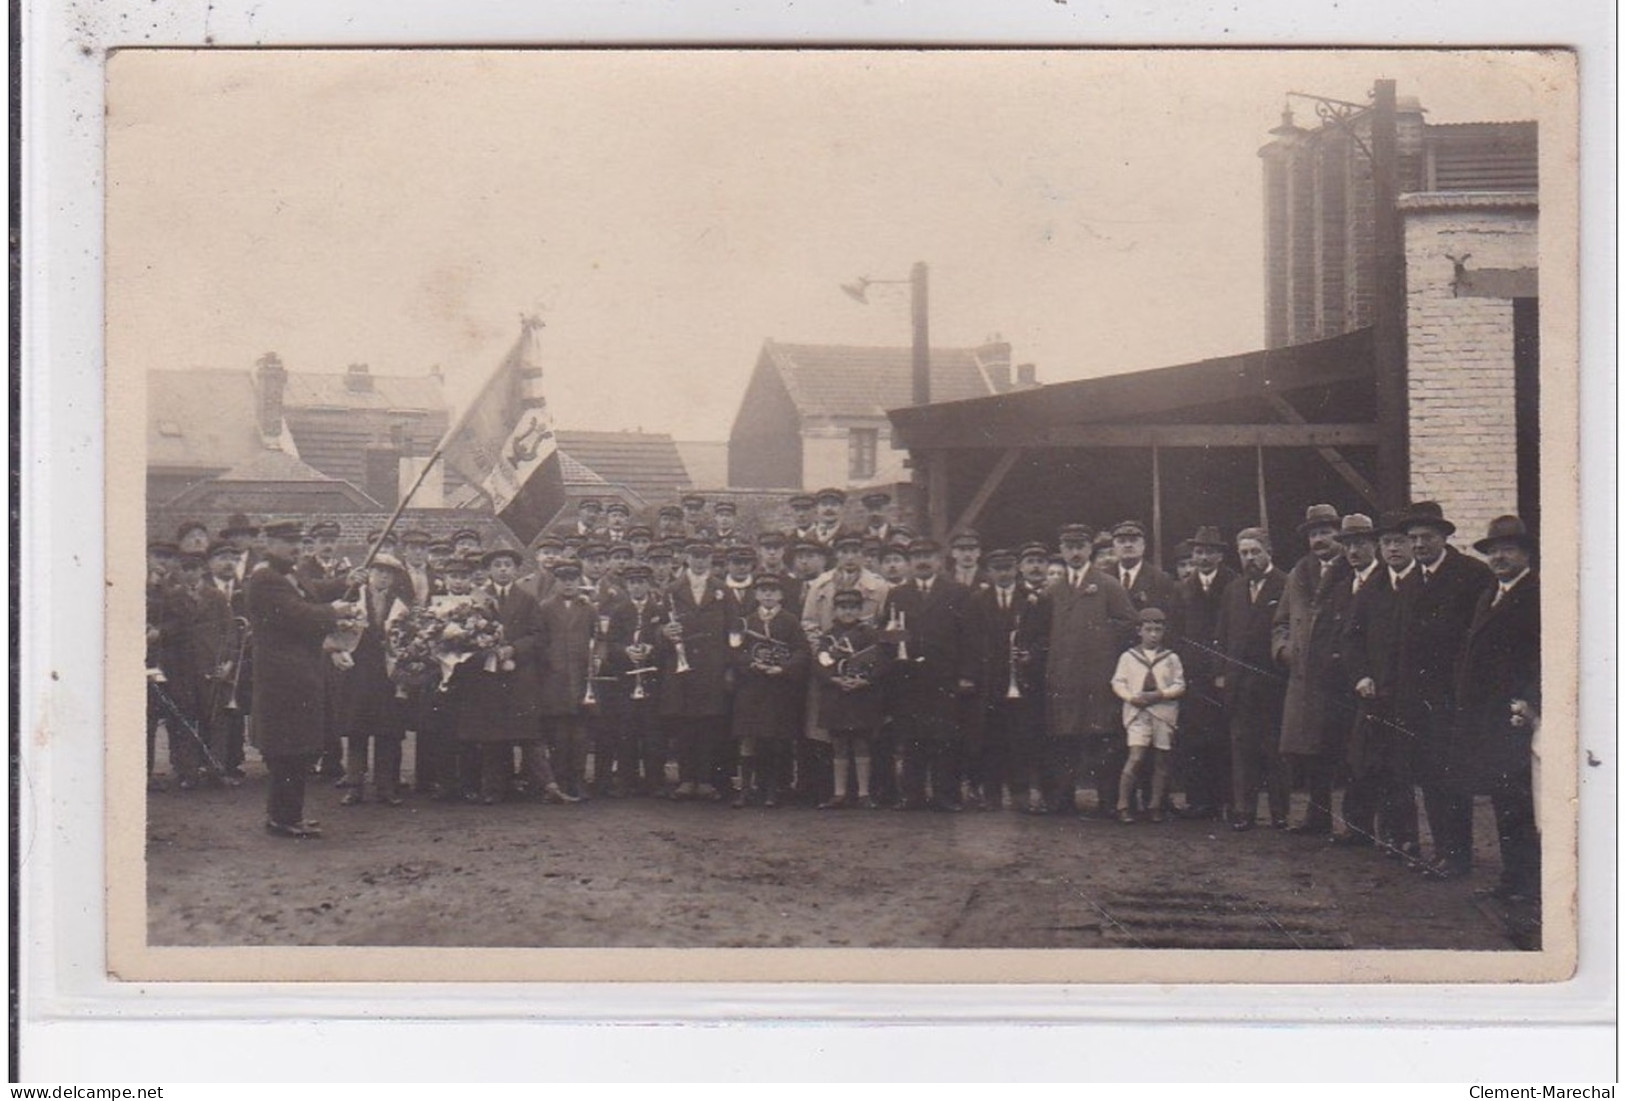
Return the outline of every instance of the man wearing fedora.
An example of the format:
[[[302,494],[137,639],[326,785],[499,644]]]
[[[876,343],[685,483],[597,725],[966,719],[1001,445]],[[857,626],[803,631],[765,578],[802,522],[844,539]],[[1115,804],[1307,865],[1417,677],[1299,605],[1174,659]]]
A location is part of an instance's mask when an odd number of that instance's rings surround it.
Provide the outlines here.
[[[1335,508],[1327,504],[1311,505],[1297,531],[1308,542],[1309,550],[1293,567],[1274,620],[1272,649],[1277,662],[1289,671],[1281,724],[1281,752],[1295,781],[1308,789],[1308,807],[1304,821],[1290,828],[1294,833],[1330,834],[1333,766],[1351,715],[1337,704],[1344,698],[1338,670],[1340,636],[1331,605],[1336,597],[1347,594],[1350,570],[1338,539],[1341,521]],[[1363,530],[1370,531],[1372,522],[1362,515]]]
[[[1224,563],[1225,544],[1217,526],[1204,525],[1190,538],[1191,572],[1179,585],[1179,605],[1183,628],[1181,636],[1170,641],[1185,670],[1187,687],[1180,716],[1180,734],[1175,748],[1177,769],[1185,795],[1185,815],[1197,819],[1212,818],[1230,805],[1230,780],[1229,737],[1224,715],[1223,693],[1216,683],[1223,670],[1218,625],[1223,592],[1237,574]]]
[[[1285,685],[1271,665],[1272,627],[1286,587],[1287,575],[1273,565],[1269,535],[1261,528],[1246,528],[1236,534],[1236,548],[1244,571],[1226,587],[1221,606],[1218,631],[1224,666],[1218,685],[1222,690],[1231,743],[1232,779],[1232,829],[1243,831],[1255,828],[1260,787],[1267,793],[1270,826],[1283,830],[1287,825],[1289,788],[1280,754],[1280,726]]]
[[[1470,868],[1472,790],[1448,752],[1456,713],[1456,667],[1480,596],[1496,584],[1488,566],[1448,545],[1447,538],[1456,531],[1437,502],[1423,501],[1411,505],[1403,522],[1404,533],[1411,538],[1417,573],[1417,585],[1410,604],[1400,653],[1396,705],[1399,727],[1414,738],[1417,771],[1433,846],[1432,860],[1424,869],[1429,878],[1450,879],[1466,875]]]
[[[1500,883],[1491,893],[1507,902],[1536,902],[1540,894],[1540,846],[1532,793],[1532,754],[1533,720],[1541,708],[1540,581],[1532,565],[1537,544],[1521,519],[1507,514],[1490,522],[1486,535],[1473,548],[1485,556],[1496,581],[1494,587],[1479,594],[1458,667],[1456,695],[1458,711],[1450,752],[1453,774],[1472,778],[1471,790],[1492,797],[1502,863]]]
[[[1350,775],[1343,802],[1344,833],[1333,838],[1334,842],[1355,847],[1376,846],[1387,855],[1412,862],[1418,858],[1418,822],[1414,786],[1414,740],[1399,725],[1395,706],[1400,654],[1405,635],[1409,605],[1419,584],[1411,538],[1404,533],[1405,510],[1390,510],[1382,515],[1375,534],[1380,557],[1375,571],[1358,589],[1348,618],[1344,648],[1346,680],[1357,701],[1346,760]]]

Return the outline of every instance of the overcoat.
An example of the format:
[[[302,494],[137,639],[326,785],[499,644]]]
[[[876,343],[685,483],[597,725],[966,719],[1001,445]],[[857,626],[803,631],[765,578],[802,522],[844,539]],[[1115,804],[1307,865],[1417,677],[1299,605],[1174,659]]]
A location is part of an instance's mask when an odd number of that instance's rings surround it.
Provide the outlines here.
[[[833,598],[836,591],[843,588],[855,588],[863,595],[862,618],[875,623],[890,586],[884,578],[867,570],[860,570],[855,579],[846,578],[833,569],[822,574],[806,586],[801,605],[794,606],[804,621],[815,621],[823,632],[830,630],[834,623]],[[787,598],[785,607],[792,607]]]
[[[1124,589],[1137,612],[1149,607],[1158,608],[1165,613],[1167,626],[1166,639],[1170,649],[1185,633],[1183,602],[1178,582],[1148,560],[1142,560],[1132,585],[1124,584]],[[1119,565],[1113,575],[1123,584],[1124,572]]]
[[[1272,651],[1272,627],[1286,586],[1287,574],[1272,566],[1263,578],[1256,600],[1252,597],[1249,578],[1244,574],[1235,577],[1225,589],[1219,624],[1220,648],[1224,656],[1224,704],[1230,723],[1250,723],[1267,730],[1277,730],[1285,691],[1285,677],[1274,665]]]
[[[205,581],[195,591],[179,584],[170,587],[165,593],[161,615],[162,666],[168,678],[165,688],[183,713],[194,720],[210,719],[215,707],[224,703],[224,692],[229,691],[229,682],[216,682],[213,675],[221,663],[235,659],[237,638],[228,599],[211,581]]]
[[[1492,793],[1505,778],[1528,772],[1531,762],[1532,728],[1511,726],[1511,701],[1524,700],[1538,710],[1541,702],[1540,593],[1538,576],[1532,570],[1495,604],[1496,587],[1481,593],[1457,668],[1457,717],[1446,762],[1452,776],[1482,794]]]
[[[499,598],[493,585],[482,590],[492,599],[495,616],[502,624],[505,644],[513,648],[514,670],[487,672],[482,657],[471,657],[458,667],[453,688],[458,694],[458,740],[474,742],[521,742],[538,740],[539,665],[545,640],[538,604],[528,592],[513,583],[504,597]]]
[[[1138,614],[1124,589],[1114,577],[1090,565],[1075,588],[1064,578],[1047,587],[1035,610],[1037,618],[1047,627],[1046,691],[1047,729],[1051,737],[1112,734],[1118,731],[1120,703],[1110,687],[1119,656],[1133,640]]]
[[[897,659],[890,672],[892,717],[899,737],[921,741],[946,741],[958,739],[961,698],[958,681],[962,678],[974,682],[979,672],[980,656],[973,633],[965,629],[965,619],[969,590],[944,576],[936,577],[927,596],[916,579],[889,589],[879,617],[882,627],[901,615],[906,628],[906,660]]]
[[[1424,784],[1448,768],[1450,734],[1453,728],[1457,665],[1480,595],[1496,585],[1487,564],[1449,547],[1430,578],[1420,577],[1408,612],[1406,628],[1402,636],[1396,703],[1399,723],[1417,733],[1417,769]]]
[[[538,665],[540,676],[538,700],[539,713],[545,718],[583,714],[590,657],[598,610],[592,602],[581,596],[565,599],[562,593],[555,593],[538,606],[542,643]],[[595,696],[605,689],[605,683],[595,684]]]
[[[1330,608],[1339,595],[1347,595],[1351,569],[1341,556],[1324,565],[1312,554],[1306,554],[1291,570],[1273,622],[1273,651],[1277,665],[1285,670],[1288,678],[1282,716],[1280,751],[1288,754],[1317,754],[1341,747],[1341,738],[1335,747],[1328,738],[1328,727],[1335,722],[1333,699],[1341,699],[1340,657],[1341,633]]]
[[[1219,617],[1225,589],[1236,576],[1235,571],[1221,564],[1205,589],[1199,576],[1194,574],[1179,583],[1183,632],[1169,643],[1179,656],[1186,675],[1187,692],[1182,705],[1182,726],[1187,746],[1194,739],[1203,739],[1224,734],[1222,692],[1214,681],[1224,671],[1219,633]]]
[[[684,577],[677,580],[667,589],[666,596],[672,617],[683,626],[683,647],[689,667],[689,672],[676,673],[676,646],[661,635],[658,650],[662,672],[660,707],[663,717],[681,719],[709,719],[727,715],[729,707],[728,687],[727,602],[721,582],[707,580],[697,603],[688,580]]]
[[[759,611],[753,611],[745,621],[741,645],[731,649],[730,657],[735,671],[735,690],[732,715],[732,735],[737,738],[790,740],[797,733],[801,706],[804,701],[810,653],[806,635],[797,616],[780,607],[771,619],[764,622]],[[781,674],[771,675],[751,668],[752,644],[769,640],[789,648],[789,655]]]
[[[321,753],[325,740],[323,713],[331,663],[323,652],[321,643],[337,626],[338,614],[328,605],[311,602],[287,569],[269,560],[258,565],[247,581],[246,604],[251,627],[254,665],[252,740],[265,757]]]
[[[1384,768],[1398,778],[1409,778],[1414,757],[1414,736],[1398,723],[1395,706],[1401,644],[1406,628],[1408,606],[1419,583],[1419,573],[1413,568],[1396,586],[1390,569],[1381,564],[1354,599],[1345,627],[1344,679],[1350,691],[1363,680],[1370,677],[1377,693],[1372,699],[1359,698],[1347,752],[1347,762],[1354,776],[1362,778]]]

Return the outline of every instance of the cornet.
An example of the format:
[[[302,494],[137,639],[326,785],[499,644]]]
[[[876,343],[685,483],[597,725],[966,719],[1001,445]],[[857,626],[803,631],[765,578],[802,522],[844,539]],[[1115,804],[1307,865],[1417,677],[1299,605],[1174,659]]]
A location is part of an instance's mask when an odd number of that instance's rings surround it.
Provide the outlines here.
[[[886,628],[887,632],[898,632],[902,634],[897,643],[897,661],[906,662],[910,660],[906,642],[906,612],[900,611],[894,607],[891,611]]]
[[[686,650],[681,636],[674,641],[675,663],[673,670],[674,674],[682,674],[692,671],[686,655]],[[671,620],[681,631],[682,623],[674,612]]]
[[[1008,701],[1022,699],[1023,695],[1018,682],[1018,672],[1017,668],[1020,652],[1017,642],[1018,631],[1012,630],[1009,637],[1009,680],[1005,697]]]

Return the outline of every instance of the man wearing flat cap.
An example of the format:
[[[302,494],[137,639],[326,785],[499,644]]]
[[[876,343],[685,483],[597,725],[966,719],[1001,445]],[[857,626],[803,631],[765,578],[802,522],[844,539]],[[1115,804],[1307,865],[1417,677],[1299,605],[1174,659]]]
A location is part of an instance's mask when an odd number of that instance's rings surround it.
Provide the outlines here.
[[[1333,714],[1333,696],[1340,696],[1342,685],[1336,665],[1338,637],[1327,609],[1333,592],[1347,591],[1350,571],[1337,538],[1342,518],[1330,504],[1317,504],[1309,507],[1297,533],[1308,542],[1308,552],[1289,571],[1286,588],[1274,619],[1272,649],[1277,665],[1287,670],[1288,680],[1281,722],[1280,750],[1297,785],[1307,787],[1309,799],[1305,820],[1290,827],[1291,831],[1323,836],[1331,833],[1332,749],[1337,740],[1331,732],[1335,724],[1349,722],[1346,713]]]
[[[972,591],[989,585],[989,578],[981,563],[982,546],[979,534],[973,530],[966,529],[954,534],[949,541],[949,554],[951,562],[950,577],[959,584]]]
[[[711,531],[705,515],[706,498],[702,495],[694,493],[682,495],[680,502],[683,513],[683,536],[688,539],[711,541]]]
[[[841,520],[847,497],[843,490],[831,486],[818,490],[815,496],[816,517],[810,535],[811,540],[831,549],[837,537],[843,533]]]
[[[1224,591],[1237,575],[1224,561],[1226,545],[1216,525],[1199,526],[1191,540],[1191,575],[1179,583],[1183,638],[1172,640],[1172,647],[1179,656],[1186,675],[1187,690],[1182,704],[1179,735],[1175,751],[1185,795],[1185,816],[1201,819],[1216,817],[1230,805],[1231,775],[1228,728],[1223,707],[1224,692],[1217,684],[1223,673],[1219,621]]]
[[[1400,526],[1411,537],[1417,575],[1398,661],[1399,679],[1395,700],[1401,728],[1413,733],[1417,753],[1416,766],[1434,851],[1424,873],[1434,879],[1453,879],[1467,874],[1471,865],[1472,784],[1458,774],[1449,748],[1456,721],[1456,668],[1481,595],[1496,585],[1488,565],[1451,547],[1447,540],[1456,530],[1436,501],[1420,501],[1412,504]]]
[[[715,800],[721,796],[714,779],[720,739],[728,732],[729,708],[727,673],[729,663],[727,601],[724,586],[709,574],[713,548],[709,542],[694,539],[684,548],[689,567],[667,590],[671,616],[660,632],[659,666],[661,670],[660,710],[678,757],[680,782],[674,798]]]
[[[595,497],[585,497],[578,501],[575,520],[567,530],[569,534],[574,534],[587,539],[596,539],[601,537],[603,524],[603,504]]]
[[[660,507],[657,513],[655,535],[657,541],[665,542],[681,538],[683,534],[683,511],[680,506],[668,504]]]
[[[1001,810],[1003,786],[1007,783],[1018,807],[1027,808],[1036,772],[1034,756],[1039,746],[1039,704],[1042,698],[1042,668],[1035,665],[1033,652],[1024,645],[1023,619],[1034,613],[1040,596],[1019,578],[1016,552],[997,547],[986,555],[989,585],[970,594],[966,624],[977,635],[976,648],[981,660],[975,704],[981,713],[967,727],[967,772],[970,805],[989,810]]]
[[[889,494],[882,491],[868,491],[861,498],[861,503],[866,513],[864,535],[877,541],[882,545],[890,541],[894,529],[887,512],[892,500]]]
[[[1538,904],[1540,896],[1540,846],[1533,797],[1533,741],[1541,705],[1540,602],[1539,578],[1534,568],[1535,540],[1520,517],[1509,515],[1490,521],[1486,535],[1473,548],[1486,557],[1496,583],[1480,594],[1459,661],[1456,694],[1458,713],[1450,751],[1451,774],[1466,788],[1492,797],[1502,865],[1500,883],[1490,892],[1507,903]],[[1464,851],[1471,853],[1470,832]]]
[[[888,590],[878,619],[884,636],[896,649],[897,660],[891,669],[890,715],[902,752],[903,799],[896,805],[902,810],[931,808],[951,812],[960,809],[962,699],[975,696],[980,665],[975,636],[964,624],[970,591],[942,574],[941,549],[934,541],[921,539],[910,546],[911,581]]]
[[[811,494],[793,494],[787,501],[787,507],[791,510],[792,522],[784,531],[787,543],[793,546],[799,543],[812,541],[814,526],[816,522],[816,500]]]
[[[604,510],[605,522],[604,530],[600,533],[604,541],[611,544],[625,541],[630,521],[631,509],[626,503],[617,499],[609,502]]]
[[[711,539],[714,544],[723,549],[750,545],[744,533],[738,527],[737,505],[731,501],[719,501],[713,506]]]

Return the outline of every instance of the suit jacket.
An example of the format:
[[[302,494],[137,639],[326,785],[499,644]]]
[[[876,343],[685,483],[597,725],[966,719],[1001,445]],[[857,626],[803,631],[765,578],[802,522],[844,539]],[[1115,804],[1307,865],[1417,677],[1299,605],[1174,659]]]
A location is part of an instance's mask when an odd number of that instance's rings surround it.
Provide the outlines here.
[[[1183,604],[1179,583],[1148,560],[1142,560],[1133,584],[1123,586],[1137,612],[1148,607],[1157,607],[1167,615],[1166,645],[1171,646],[1184,635]],[[1123,570],[1118,566],[1113,575],[1123,583]]]
[[[973,632],[966,629],[965,620],[969,590],[940,575],[932,581],[930,595],[923,592],[917,579],[888,590],[879,618],[882,626],[901,616],[906,630],[906,661],[899,658],[892,667],[892,717],[901,737],[922,740],[952,740],[959,737],[960,678],[975,682],[981,661]]]
[[[994,586],[974,591],[969,597],[967,623],[977,638],[977,648],[981,661],[976,681],[980,690],[980,704],[984,709],[1004,705],[1007,701],[1011,678],[1012,647],[1024,657],[1016,663],[1016,683],[1023,700],[1031,702],[1041,699],[1043,692],[1042,666],[1035,663],[1028,642],[1031,631],[1030,620],[1038,614],[1040,594],[1019,580],[1013,586],[1010,609],[1001,608],[999,590]]]
[[[1262,582],[1257,599],[1251,597],[1249,578],[1244,574],[1236,576],[1226,588],[1221,605],[1219,625],[1220,648],[1223,654],[1224,702],[1232,722],[1240,720],[1264,724],[1268,730],[1278,728],[1285,691],[1285,677],[1275,669],[1272,645],[1273,624],[1286,587],[1287,575],[1272,565]]]
[[[266,561],[251,574],[247,583],[246,603],[253,636],[255,678],[253,688],[253,742],[265,756],[321,753],[324,745],[324,707],[327,685],[327,671],[333,667],[322,650],[323,639],[337,626],[337,614],[331,607],[311,601],[291,572]]]
[[[583,713],[589,668],[599,612],[591,602],[579,596],[566,601],[562,594],[556,593],[537,606],[542,629],[543,647],[541,653],[538,710],[542,717],[562,717]]]
[[[1485,563],[1448,547],[1431,581],[1419,582],[1413,597],[1399,663],[1398,705],[1408,720],[1431,730],[1448,721],[1454,703],[1456,666],[1481,594],[1495,586],[1494,579]]]
[[[1273,650],[1278,665],[1286,667],[1288,678],[1281,722],[1281,752],[1300,754],[1316,754],[1340,748],[1341,740],[1328,732],[1331,726],[1348,716],[1338,712],[1335,701],[1343,699],[1340,663],[1341,630],[1332,605],[1346,606],[1352,569],[1341,555],[1323,566],[1314,554],[1307,554],[1292,568],[1273,623]]]
[[[1224,667],[1219,629],[1220,612],[1226,587],[1237,576],[1234,570],[1220,564],[1208,588],[1204,590],[1200,577],[1194,574],[1179,583],[1182,632],[1170,645],[1180,656],[1186,674],[1187,692],[1183,708],[1183,725],[1188,732],[1204,732],[1218,720],[1222,704],[1222,690],[1216,687],[1214,679],[1222,674]]]
[[[683,648],[689,667],[688,673],[675,673],[676,647],[662,636],[660,646],[662,676],[660,706],[662,716],[685,719],[708,719],[728,714],[728,635],[729,625],[726,593],[720,581],[707,580],[697,603],[686,577],[675,581],[666,593],[673,618],[682,624],[684,635]]]
[[[658,673],[645,673],[635,678],[631,670],[655,665],[660,657],[660,630],[670,617],[669,605],[665,594],[652,592],[641,609],[627,597],[610,607],[609,628],[605,642],[604,675],[616,677],[618,681],[610,688],[619,698],[629,698],[637,682],[642,682],[646,700],[657,700],[660,678]],[[656,647],[644,662],[634,665],[625,650],[635,642]]]
[[[1357,717],[1352,727],[1347,759],[1355,776],[1363,776],[1384,763],[1409,762],[1413,755],[1412,734],[1398,725],[1395,698],[1399,676],[1399,657],[1406,626],[1408,606],[1420,581],[1415,568],[1396,588],[1387,565],[1380,564],[1354,599],[1345,624],[1343,678],[1351,692],[1363,679],[1370,678],[1377,690],[1374,699],[1357,698]]]
[[[498,598],[495,586],[489,585],[482,590],[492,599],[494,615],[502,625],[505,644],[514,648],[514,670],[486,672],[482,658],[470,658],[459,667],[456,678],[460,695],[458,739],[477,742],[534,741],[541,735],[537,723],[541,665],[546,638],[545,629],[536,599],[517,584],[511,584],[505,596]]]
[[[1532,729],[1511,726],[1511,701],[1522,699],[1538,709],[1541,703],[1540,590],[1538,575],[1532,570],[1495,604],[1496,587],[1480,594],[1456,670],[1457,715],[1449,760],[1450,771],[1482,793],[1489,793],[1505,778],[1528,774]]]
[[[1119,656],[1134,639],[1138,616],[1131,599],[1114,576],[1090,565],[1075,588],[1064,578],[1046,588],[1035,611],[1035,621],[1046,629],[1048,643],[1045,670],[1045,698],[1050,736],[1105,735],[1119,731],[1119,703],[1110,687]]]

